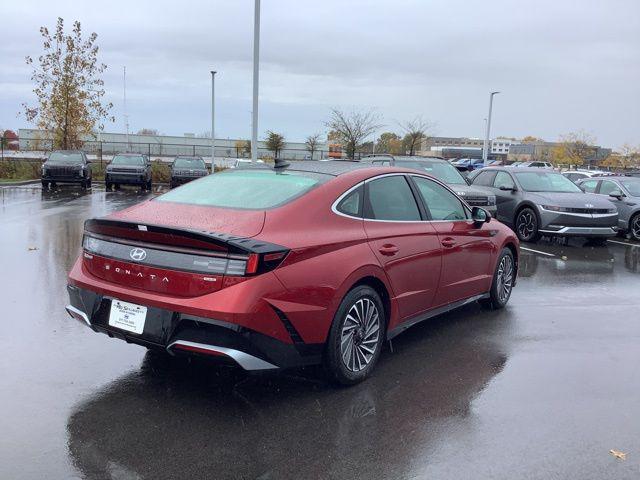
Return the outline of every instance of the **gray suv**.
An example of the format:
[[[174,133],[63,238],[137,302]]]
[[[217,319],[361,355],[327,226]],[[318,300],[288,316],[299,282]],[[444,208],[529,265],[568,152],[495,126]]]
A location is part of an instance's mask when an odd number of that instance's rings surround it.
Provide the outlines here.
[[[171,166],[171,174],[170,187],[173,188],[180,185],[208,175],[209,171],[202,157],[196,156],[177,156]]]
[[[423,173],[431,175],[449,186],[463,200],[471,207],[477,206],[482,208],[494,216],[496,215],[496,197],[493,193],[482,188],[470,187],[467,181],[456,167],[442,158],[436,157],[420,157],[404,156],[381,155],[365,157],[361,162],[382,166],[393,166],[418,170]]]
[[[521,241],[534,242],[542,235],[553,236],[573,236],[599,239],[602,243],[609,237],[616,235],[618,227],[618,213],[614,204],[607,199],[598,195],[585,193],[576,185],[560,173],[537,167],[519,167],[515,169],[500,167],[486,167],[473,178],[473,185],[488,188],[495,193],[497,201],[497,219],[510,226],[514,230]]]
[[[146,155],[132,153],[116,154],[106,168],[105,175],[105,185],[108,192],[113,187],[118,189],[120,185],[138,185],[143,189],[152,190],[152,170],[150,160]]]
[[[618,176],[608,176],[604,177],[594,177],[581,180],[577,182],[578,186],[586,192],[596,194],[611,201],[616,206],[619,216],[618,222],[619,230],[626,233],[635,240],[640,241],[640,178],[636,177]]]

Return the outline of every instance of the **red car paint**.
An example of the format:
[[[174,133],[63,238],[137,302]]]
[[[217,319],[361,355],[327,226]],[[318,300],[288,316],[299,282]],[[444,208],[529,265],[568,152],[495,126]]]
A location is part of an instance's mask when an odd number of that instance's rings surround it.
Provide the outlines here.
[[[131,262],[118,262],[85,253],[79,257],[69,275],[70,285],[108,297],[238,325],[290,345],[294,342],[291,331],[279,316],[278,311],[284,314],[304,344],[324,344],[338,306],[349,290],[363,280],[376,282],[385,291],[388,304],[387,332],[437,307],[485,293],[490,289],[499,251],[508,245],[517,253],[518,241],[511,230],[495,220],[479,225],[471,221],[451,221],[380,222],[338,215],[331,207],[342,194],[361,182],[382,175],[417,172],[401,169],[361,168],[341,174],[280,207],[260,211],[197,206],[151,200],[111,215],[109,219],[141,225],[160,225],[174,228],[223,233],[287,247],[288,253],[278,268],[254,276],[236,277],[220,275],[213,281],[205,281],[202,274],[153,268]],[[135,239],[147,245],[165,245],[171,242],[171,237],[141,230]],[[196,240],[178,239],[178,245],[185,249],[213,248]],[[113,266],[109,273],[103,268],[110,262]],[[117,227],[110,232],[118,237]],[[163,284],[161,275],[170,279]]]

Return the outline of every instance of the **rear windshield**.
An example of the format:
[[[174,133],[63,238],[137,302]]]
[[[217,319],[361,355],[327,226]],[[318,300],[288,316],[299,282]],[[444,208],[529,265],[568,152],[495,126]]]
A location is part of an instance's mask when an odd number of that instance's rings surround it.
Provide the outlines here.
[[[519,172],[515,174],[524,191],[532,192],[544,192],[567,193],[576,193],[583,192],[574,183],[563,175],[558,173],[551,173],[543,171],[539,172]]]
[[[314,173],[300,172],[277,173],[273,171],[251,170],[236,170],[232,172],[221,172],[187,184],[158,197],[157,201],[182,203],[196,205],[259,210],[275,207],[290,201],[329,179],[330,176]]]
[[[54,164],[71,164],[82,163],[83,159],[82,154],[78,153],[53,152],[50,155],[47,162]]]
[[[143,165],[145,164],[143,156],[116,155],[111,162],[111,164],[116,165]]]
[[[466,185],[467,183],[457,169],[452,165],[445,161],[413,160],[396,160],[395,165],[401,167],[415,169],[425,172],[435,177],[448,184],[461,184]]]
[[[206,169],[204,161],[200,158],[176,158],[174,162],[174,168],[200,169]]]

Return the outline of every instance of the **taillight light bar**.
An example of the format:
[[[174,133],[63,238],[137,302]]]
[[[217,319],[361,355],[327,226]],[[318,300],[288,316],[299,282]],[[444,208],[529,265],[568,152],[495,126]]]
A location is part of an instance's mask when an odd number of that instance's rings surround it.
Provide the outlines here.
[[[147,246],[146,244],[122,243],[93,235],[85,234],[83,240],[83,248],[87,254],[93,254],[122,261],[161,268],[198,273],[239,277],[259,274],[276,268],[282,261],[288,252],[287,250],[277,252],[238,254],[203,252],[181,249],[173,250],[160,246]]]

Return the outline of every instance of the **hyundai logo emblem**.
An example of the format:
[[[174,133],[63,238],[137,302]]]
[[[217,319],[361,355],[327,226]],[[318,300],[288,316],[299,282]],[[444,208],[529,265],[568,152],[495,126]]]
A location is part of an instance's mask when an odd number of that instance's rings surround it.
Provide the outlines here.
[[[141,248],[135,248],[130,251],[130,257],[135,261],[142,261],[146,258],[147,254],[145,250]]]

